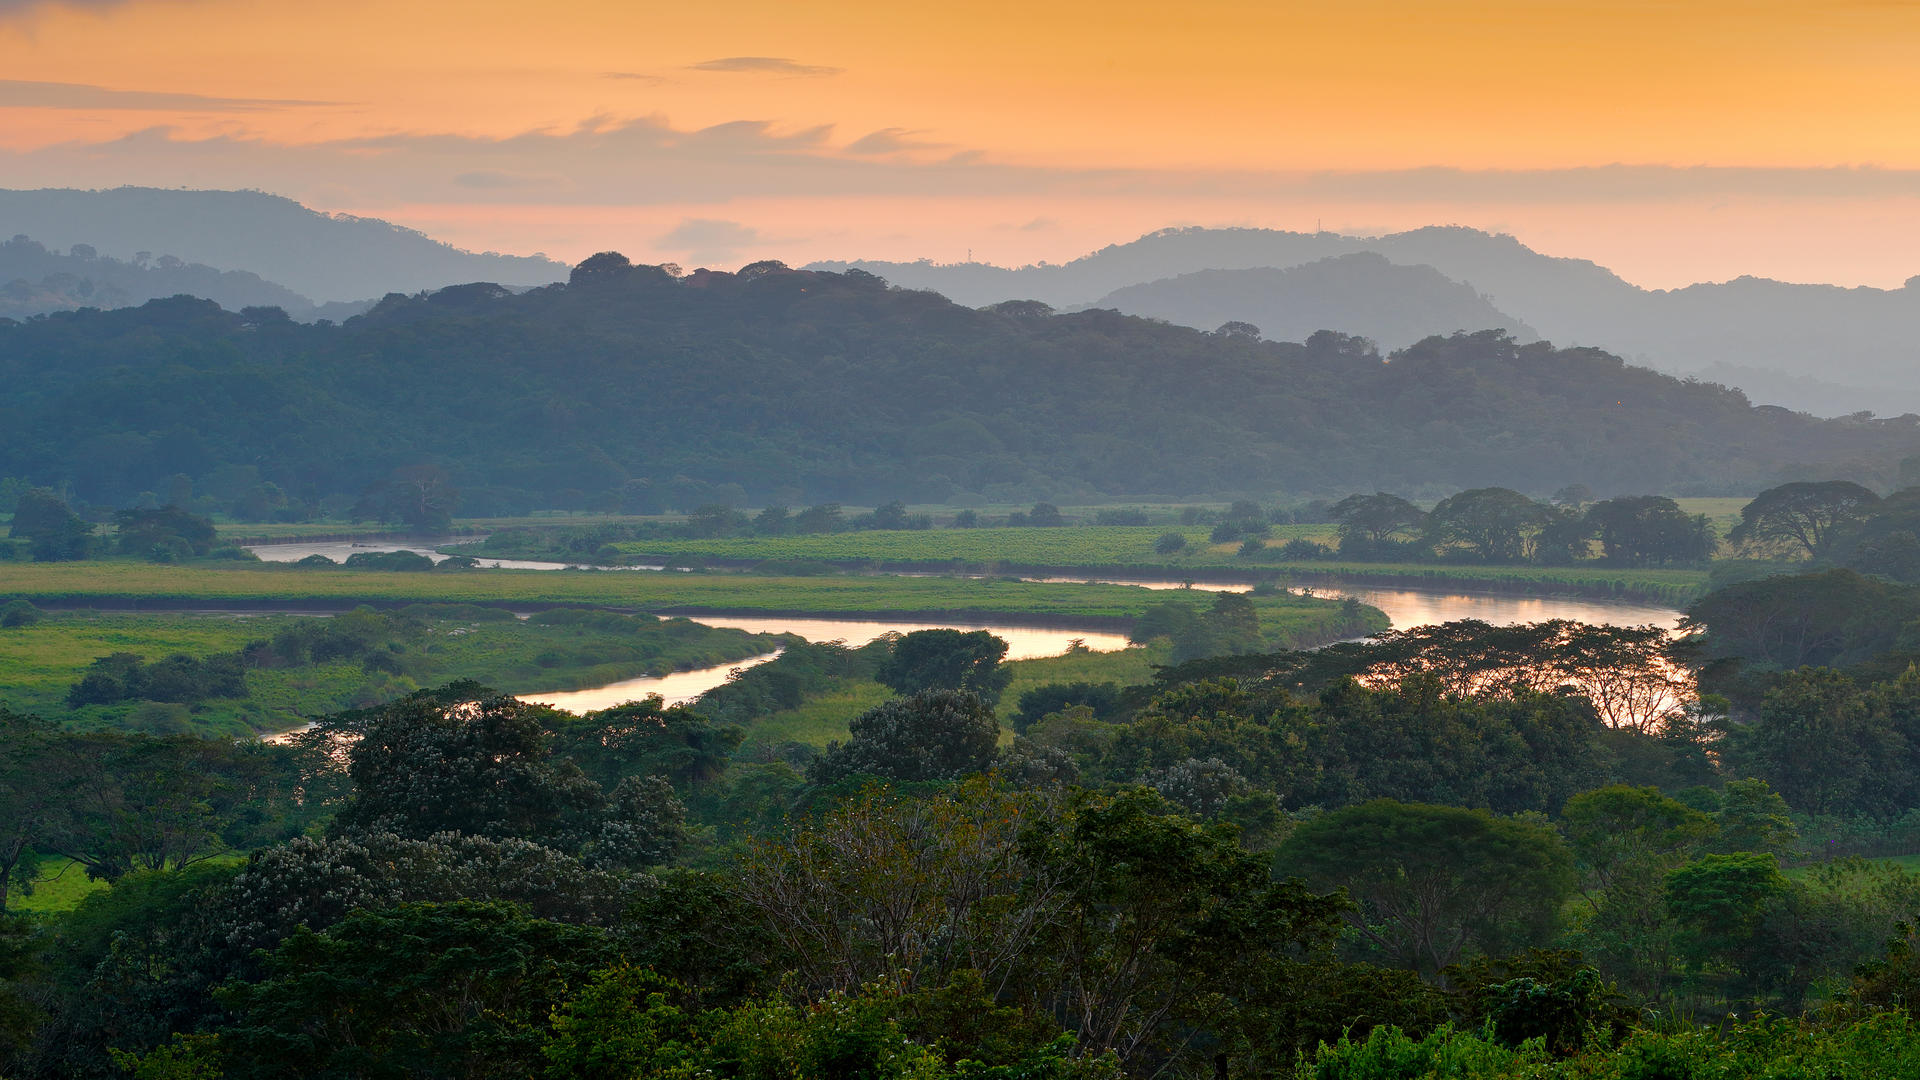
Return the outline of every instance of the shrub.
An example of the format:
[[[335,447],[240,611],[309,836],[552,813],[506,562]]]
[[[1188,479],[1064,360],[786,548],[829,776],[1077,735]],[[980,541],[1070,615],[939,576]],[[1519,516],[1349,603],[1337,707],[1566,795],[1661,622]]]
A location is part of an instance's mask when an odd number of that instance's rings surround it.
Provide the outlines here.
[[[23,599],[16,599],[0,608],[0,628],[16,628],[34,625],[42,619],[42,614],[34,605]]]

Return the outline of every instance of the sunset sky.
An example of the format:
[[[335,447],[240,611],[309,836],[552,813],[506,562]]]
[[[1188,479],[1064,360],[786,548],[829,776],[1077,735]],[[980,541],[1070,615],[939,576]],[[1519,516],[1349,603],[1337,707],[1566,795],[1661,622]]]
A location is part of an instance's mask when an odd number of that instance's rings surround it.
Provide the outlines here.
[[[1545,252],[1592,258],[1652,288],[1750,273],[1793,280],[1896,286],[1920,267],[1920,1],[1670,2],[1347,0],[1343,3],[1139,2],[771,3],[558,3],[205,0],[0,3],[0,186],[254,186],[321,208],[386,217],[467,247],[577,257],[615,247],[638,259],[730,265],[749,259],[850,257],[1057,261],[1167,225],[1210,224],[1373,232],[1450,222],[1509,232]]]

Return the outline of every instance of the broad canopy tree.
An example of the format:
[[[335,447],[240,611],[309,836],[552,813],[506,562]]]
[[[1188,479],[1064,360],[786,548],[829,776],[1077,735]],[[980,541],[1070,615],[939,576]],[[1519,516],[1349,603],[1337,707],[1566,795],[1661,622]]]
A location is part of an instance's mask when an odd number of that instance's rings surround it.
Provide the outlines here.
[[[1329,515],[1338,524],[1342,549],[1377,547],[1395,538],[1410,538],[1417,534],[1426,521],[1426,514],[1403,497],[1382,492],[1369,495],[1355,494],[1341,500],[1330,508]]]
[[[964,690],[977,696],[990,705],[996,702],[1012,678],[1011,671],[1001,666],[1008,648],[1007,642],[985,630],[965,632],[947,628],[914,631],[895,639],[888,657],[874,675],[875,680],[900,694],[913,694],[928,690]]]
[[[1881,501],[1871,490],[1850,481],[1833,480],[1821,482],[1793,482],[1765,490],[1742,509],[1740,522],[1728,534],[1729,542],[1761,551],[1787,549],[1817,560],[1826,557],[1838,535],[1861,522]]]
[[[1429,534],[1439,545],[1462,544],[1485,562],[1516,562],[1532,557],[1535,535],[1548,519],[1548,508],[1518,492],[1504,488],[1480,488],[1461,492],[1441,501],[1428,515],[1426,525]]]

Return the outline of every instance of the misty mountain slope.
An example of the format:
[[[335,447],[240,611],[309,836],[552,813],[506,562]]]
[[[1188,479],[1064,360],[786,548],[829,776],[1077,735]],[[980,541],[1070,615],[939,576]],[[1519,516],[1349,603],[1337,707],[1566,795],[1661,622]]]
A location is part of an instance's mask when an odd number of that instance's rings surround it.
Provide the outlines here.
[[[1795,284],[1744,276],[1728,282],[1648,294],[1636,318],[1619,328],[1620,348],[1653,356],[1687,357],[1705,365],[1720,363],[1767,367],[1821,379],[1842,379],[1904,395],[1903,409],[1920,410],[1920,277],[1895,290]]]
[[[250,272],[221,270],[164,256],[156,263],[132,263],[99,255],[83,244],[62,255],[29,238],[18,236],[0,245],[0,317],[16,318],[82,307],[114,308],[138,305],[157,298],[186,295],[209,299],[234,312],[249,306],[278,306],[295,318],[312,319],[316,308],[307,298]]]
[[[745,276],[701,271],[678,280],[659,268],[610,266],[604,259],[576,270],[574,283],[516,294],[494,285],[464,285],[421,297],[394,297],[341,326],[239,317],[203,300],[165,299],[137,308],[66,313],[0,326],[0,475],[71,486],[85,499],[118,504],[181,473],[197,481],[243,467],[305,502],[356,495],[400,466],[441,465],[480,515],[554,506],[646,506],[670,498],[708,502],[710,486],[738,484],[753,502],[941,501],[965,492],[1005,501],[1241,492],[1319,494],[1385,489],[1421,495],[1496,484],[1541,493],[1575,481],[1612,492],[1743,493],[1806,474],[1883,478],[1920,447],[1920,425],[1910,421],[1825,420],[1751,405],[1739,393],[1630,366],[1600,351],[1517,343],[1495,331],[1424,340],[1385,361],[1359,340],[1328,333],[1296,345],[1228,337],[1103,310],[1045,316],[1030,305],[974,310],[930,292],[888,288],[872,276],[768,269]]]
[[[0,236],[25,234],[58,251],[83,243],[107,255],[128,261],[143,250],[152,256],[171,255],[186,262],[247,271],[318,302],[358,301],[392,292],[411,293],[481,279],[512,285],[542,285],[566,278],[567,265],[544,258],[472,253],[451,247],[418,232],[378,220],[315,212],[289,199],[253,191],[172,190],[128,187],[98,191],[68,189],[0,190]]]
[[[985,266],[866,262],[820,265],[863,269],[903,286],[932,289],[974,305],[1029,297],[1064,307],[1085,305],[1125,287],[1209,269],[1290,268],[1328,257],[1368,251],[1401,265],[1425,265],[1487,297],[1494,306],[1558,344],[1600,347],[1672,374],[1743,372],[1761,401],[1829,413],[1868,410],[1886,414],[1920,410],[1920,381],[1913,378],[1920,352],[1920,286],[1891,290],[1794,284],[1750,278],[1667,291],[1643,290],[1590,261],[1543,255],[1512,238],[1463,227],[1431,227],[1375,238],[1251,229],[1180,229],[1158,232],[1062,264],[1006,269]]]
[[[1230,320],[1253,323],[1271,340],[1302,341],[1321,329],[1366,337],[1386,349],[1398,349],[1435,334],[1499,328],[1523,342],[1539,338],[1526,324],[1498,310],[1470,286],[1450,280],[1429,266],[1399,266],[1378,253],[1366,252],[1327,258],[1290,269],[1207,270],[1117,290],[1090,305],[1211,330]]]
[[[1194,227],[1162,230],[1127,243],[1112,245],[1067,263],[1008,268],[977,264],[943,264],[866,261],[816,263],[816,269],[863,269],[904,287],[931,289],[974,307],[1009,299],[1038,299],[1059,307],[1079,307],[1127,286],[1210,269],[1287,269],[1328,258],[1375,251],[1400,265],[1426,265],[1491,297],[1496,307],[1532,322],[1519,308],[1523,305],[1559,314],[1570,305],[1560,297],[1574,295],[1573,311],[1593,302],[1609,302],[1640,290],[1589,261],[1542,256],[1511,238],[1460,227],[1431,227],[1379,238],[1263,229]]]

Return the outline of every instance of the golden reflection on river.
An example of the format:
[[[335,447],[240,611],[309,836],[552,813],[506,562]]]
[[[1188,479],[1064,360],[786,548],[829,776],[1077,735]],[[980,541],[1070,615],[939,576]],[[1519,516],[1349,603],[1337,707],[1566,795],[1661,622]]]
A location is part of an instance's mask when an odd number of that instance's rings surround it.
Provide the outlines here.
[[[1063,655],[1075,640],[1094,651],[1111,651],[1129,647],[1125,634],[1097,631],[1040,629],[999,624],[926,621],[893,621],[702,615],[693,620],[707,625],[770,634],[796,634],[812,642],[841,641],[854,647],[886,634],[945,627],[968,631],[982,628],[1009,642],[1008,661]],[[514,695],[525,701],[536,702],[569,712],[583,713],[612,707],[658,693],[668,705],[690,702],[728,681],[731,671],[767,662],[779,654],[771,653],[730,664],[654,677],[642,677],[578,691],[533,692]]]
[[[1313,588],[1314,596],[1337,599],[1351,597],[1384,611],[1396,630],[1475,618],[1498,626],[1561,620],[1628,626],[1656,625],[1672,629],[1679,624],[1682,613],[1672,608],[1593,598],[1494,593],[1443,592],[1361,587]]]

